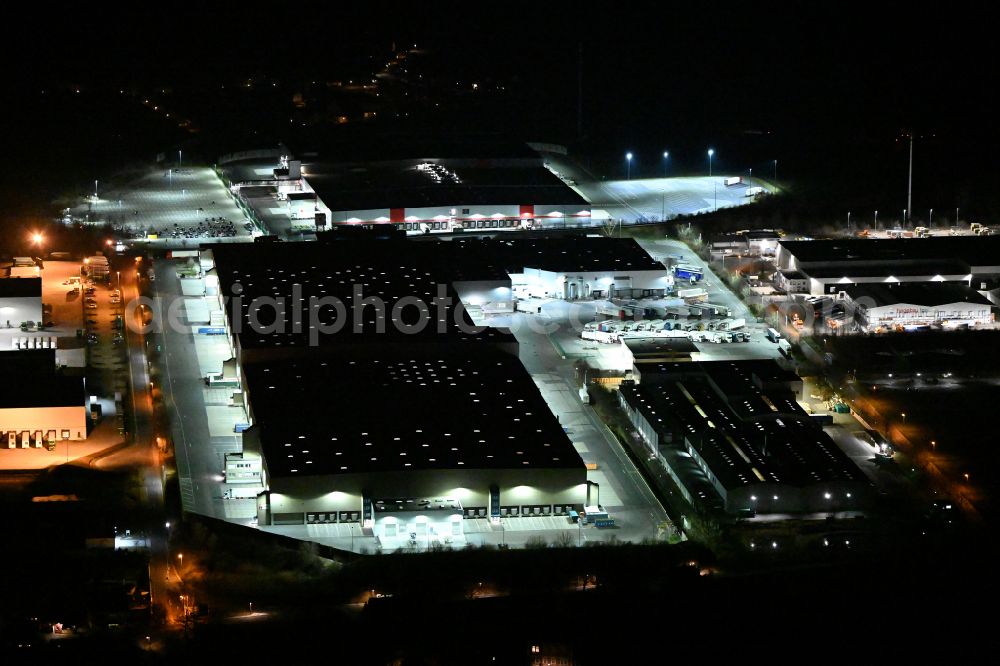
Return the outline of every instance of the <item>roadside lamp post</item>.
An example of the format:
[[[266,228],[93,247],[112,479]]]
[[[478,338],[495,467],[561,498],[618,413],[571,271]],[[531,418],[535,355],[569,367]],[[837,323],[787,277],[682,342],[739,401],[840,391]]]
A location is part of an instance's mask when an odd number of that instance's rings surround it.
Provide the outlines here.
[[[879,211],[875,210],[874,219],[874,229],[877,233],[877,220],[878,212]]]
[[[775,160],[773,160],[774,171],[774,175],[773,176],[775,181],[776,179],[776,172],[778,160],[776,158]]]
[[[752,168],[749,168],[748,183],[748,187],[752,187]]]
[[[709,166],[709,175],[711,178],[712,174],[712,158],[714,155],[715,150],[711,148],[707,151]]]
[[[933,229],[933,208],[930,208],[929,211],[928,227]]]
[[[665,221],[665,205],[666,183],[664,183],[663,189],[661,193],[661,221]],[[667,176],[667,161],[669,157],[669,152],[664,150],[663,156],[664,160],[663,165],[663,173],[665,179]]]
[[[849,234],[851,230],[850,223],[851,211],[848,211],[847,216],[847,230]]]
[[[627,174],[627,180],[630,180],[630,171],[631,163],[633,156],[633,152],[626,152]]]

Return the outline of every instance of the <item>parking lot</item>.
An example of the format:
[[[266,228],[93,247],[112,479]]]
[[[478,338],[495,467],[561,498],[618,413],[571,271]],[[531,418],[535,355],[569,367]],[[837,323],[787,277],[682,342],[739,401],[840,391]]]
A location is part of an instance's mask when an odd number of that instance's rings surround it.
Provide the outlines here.
[[[124,186],[106,191],[98,190],[98,199],[85,201],[70,212],[72,218],[98,223],[111,223],[117,234],[127,239],[138,239],[174,245],[197,244],[198,240],[211,239],[249,239],[252,235],[252,228],[213,170],[207,167],[186,167],[182,169],[153,169]]]

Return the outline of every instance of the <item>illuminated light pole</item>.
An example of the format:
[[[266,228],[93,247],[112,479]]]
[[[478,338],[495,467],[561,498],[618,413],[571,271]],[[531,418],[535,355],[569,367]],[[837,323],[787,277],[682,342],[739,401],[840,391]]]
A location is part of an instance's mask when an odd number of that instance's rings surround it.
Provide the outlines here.
[[[907,206],[906,211],[912,211],[912,186],[913,164],[913,154],[914,136],[912,132],[910,132],[909,139],[910,139],[909,160],[908,189]],[[905,210],[904,213],[904,225],[906,221],[905,216]]]
[[[715,150],[711,148],[707,151],[709,166],[709,175],[711,178],[712,174],[712,159],[714,155]]]
[[[774,170],[773,175],[775,182],[777,177],[776,172],[778,160],[776,158],[773,162],[773,163]]]
[[[849,234],[851,230],[850,223],[851,211],[848,211],[847,216],[847,230]]]
[[[752,187],[752,168],[749,168],[748,183],[748,187]]]
[[[930,208],[929,211],[928,227],[933,229],[933,208]]]
[[[661,193],[661,221],[665,221],[665,203],[666,183],[664,183],[663,189]],[[664,180],[667,176],[667,161],[669,157],[669,152],[664,150],[663,157],[664,159],[663,166]]]
[[[875,210],[874,217],[874,229],[877,233],[877,220],[878,212],[879,211]]]
[[[627,151],[626,155],[627,169],[627,180],[630,180],[630,172],[631,162],[633,157],[633,153]]]

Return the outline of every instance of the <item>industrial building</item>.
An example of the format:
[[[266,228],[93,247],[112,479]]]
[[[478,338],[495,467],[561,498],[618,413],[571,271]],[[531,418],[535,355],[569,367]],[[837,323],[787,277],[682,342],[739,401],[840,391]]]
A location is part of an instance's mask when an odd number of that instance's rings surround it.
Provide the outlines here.
[[[501,268],[509,276],[513,296],[521,298],[553,298],[569,300],[581,299],[663,297],[673,284],[673,277],[661,262],[655,260],[632,238],[601,238],[579,237],[551,238],[505,238],[457,240],[451,242],[462,254],[479,258],[470,262],[474,266],[481,265]]]
[[[88,414],[83,377],[67,375],[57,368],[54,349],[34,349],[14,351],[0,351],[0,375],[4,380],[0,385],[0,448],[35,448],[57,441],[86,439]]]
[[[318,152],[305,152],[297,159],[278,151],[257,151],[226,156],[217,169],[235,197],[253,210],[287,209],[288,220],[308,220],[320,230],[330,224],[390,223],[412,234],[460,230],[509,230],[529,228],[539,222],[558,223],[591,218],[590,204],[545,167],[542,156],[525,144],[491,141],[417,140],[411,137],[372,138],[363,144],[337,145]]]
[[[637,367],[635,383],[624,382],[619,393],[620,404],[648,446],[651,454],[659,457],[690,503],[707,508],[718,508],[730,513],[795,513],[858,509],[869,499],[871,487],[861,471],[797,403],[802,391],[802,380],[768,360],[644,364]]]
[[[43,318],[42,295],[42,277],[0,278],[0,328],[17,328],[27,322],[41,322]]]
[[[992,324],[994,320],[994,306],[977,291],[961,284],[922,283],[850,285],[841,289],[839,295],[853,310],[858,328],[864,332],[877,332],[933,326],[948,328]]]
[[[981,292],[995,302],[1000,284],[1000,236],[935,236],[930,238],[817,240],[807,241],[780,241],[777,256],[778,269],[789,279],[808,279],[808,292],[814,295],[837,294],[846,285],[920,282],[961,284]],[[791,277],[793,271],[802,276]]]
[[[757,256],[774,256],[778,249],[780,235],[772,230],[745,230],[737,232],[713,236],[710,246],[712,254],[735,254]]]
[[[259,525],[350,522],[380,538],[420,535],[459,536],[463,518],[562,514],[585,506],[590,491],[583,462],[517,357],[518,345],[511,333],[473,326],[459,294],[471,284],[486,292],[507,291],[497,298],[510,300],[510,277],[496,267],[455,259],[466,256],[456,244],[432,242],[338,240],[305,244],[212,245],[202,249],[203,286],[213,318],[225,328],[233,358],[208,380],[232,389],[233,399],[246,407],[242,455],[226,456],[227,471],[244,483],[260,478],[257,514]]]
[[[622,338],[621,342],[624,356],[624,366],[632,368],[635,375],[639,374],[641,366],[652,363],[679,362],[697,360],[701,357],[697,347],[687,334],[670,337],[630,337]]]

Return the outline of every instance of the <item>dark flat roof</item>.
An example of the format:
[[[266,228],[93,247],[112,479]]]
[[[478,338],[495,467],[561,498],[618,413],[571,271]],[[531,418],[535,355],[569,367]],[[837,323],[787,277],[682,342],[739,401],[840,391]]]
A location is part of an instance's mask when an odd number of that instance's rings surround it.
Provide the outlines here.
[[[438,358],[413,358],[398,354],[376,359],[303,360],[249,365],[245,372],[250,401],[271,476],[316,475],[430,469],[505,469],[583,468],[582,460],[519,360],[503,354],[462,355],[443,354]]]
[[[648,355],[656,355],[668,352],[673,354],[682,353],[693,353],[698,351],[697,347],[687,336],[681,337],[638,338],[628,337],[623,339],[623,343],[627,347],[634,357],[640,357]]]
[[[963,284],[951,283],[902,283],[898,284],[871,284],[845,285],[841,290],[853,299],[871,298],[878,306],[900,304],[909,304],[923,306],[936,306],[963,302],[990,305],[990,301],[984,297],[977,291]]]
[[[24,278],[0,278],[0,298],[35,297],[41,297],[42,293],[42,281],[40,277],[28,277]]]
[[[1000,236],[936,236],[928,238],[877,239],[847,239],[800,241],[781,241],[781,245],[801,263],[816,262],[871,261],[898,262],[907,260],[918,261],[957,260],[970,266],[981,265],[995,265],[1000,263]]]
[[[475,328],[467,313],[456,308],[459,299],[451,283],[464,277],[467,264],[455,257],[454,249],[442,243],[414,243],[403,240],[356,240],[298,243],[211,244],[222,294],[228,297],[239,292],[240,300],[230,302],[226,310],[235,331],[237,323],[232,321],[235,306],[239,305],[238,332],[242,348],[308,348],[312,325],[340,327],[329,333],[318,327],[320,346],[355,342],[408,343],[444,342],[454,344],[481,342],[514,343],[514,336],[494,328]],[[276,320],[274,308],[266,301],[279,297],[285,302],[285,325],[278,330],[268,330]],[[332,304],[321,306],[316,317],[309,317],[312,298],[337,299],[343,306],[343,314]],[[381,312],[373,305],[355,307],[355,289],[362,299],[377,297],[386,305]],[[403,306],[393,320],[393,307],[417,298],[422,303]],[[292,325],[297,309],[301,314],[301,326],[296,330]],[[476,274],[500,277],[482,266]],[[261,326],[252,326],[251,312]],[[438,304],[439,295],[451,302]]]
[[[912,276],[956,275],[965,277],[971,270],[970,265],[956,259],[929,259],[924,261],[901,260],[896,262],[890,260],[873,262],[869,260],[847,263],[841,262],[835,265],[828,266],[821,264],[800,267],[803,272],[814,278],[849,277]]]
[[[590,209],[590,204],[541,165],[510,165],[484,160],[477,164],[462,163],[456,164],[446,159],[436,159],[432,162],[422,158],[385,162],[357,164],[333,163],[320,161],[304,164],[305,178],[323,202],[333,211],[345,211],[388,208],[457,207],[476,205],[567,205],[566,215]],[[432,168],[419,168],[430,163]]]
[[[456,239],[450,242],[471,252],[478,251],[493,258],[494,262],[501,264],[510,272],[521,273],[526,268],[534,268],[558,273],[627,271],[632,270],[666,270],[662,264],[651,257],[633,238],[596,238],[576,236],[557,238],[527,238],[511,239],[495,238],[486,240],[470,239]]]
[[[77,406],[84,407],[86,403],[84,381],[82,377],[64,376],[56,371],[55,360],[55,350],[21,350],[0,352],[0,375],[3,379],[0,383],[0,408],[20,408]],[[8,424],[0,423],[0,429]]]
[[[800,486],[820,482],[864,480],[863,474],[823,431],[798,405],[792,392],[773,386],[763,391],[754,381],[755,373],[777,382],[783,378],[794,379],[772,361],[663,364],[665,371],[684,371],[672,381],[622,386],[623,395],[658,431],[682,433],[706,461],[724,487],[733,488],[753,483],[769,482]],[[765,364],[776,366],[777,370],[767,371]]]

